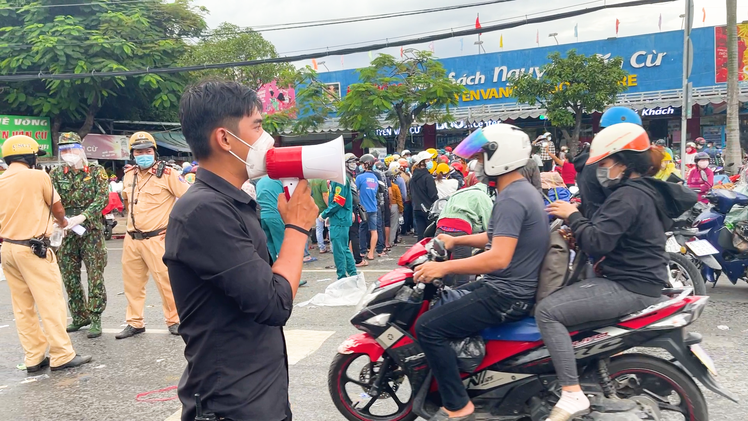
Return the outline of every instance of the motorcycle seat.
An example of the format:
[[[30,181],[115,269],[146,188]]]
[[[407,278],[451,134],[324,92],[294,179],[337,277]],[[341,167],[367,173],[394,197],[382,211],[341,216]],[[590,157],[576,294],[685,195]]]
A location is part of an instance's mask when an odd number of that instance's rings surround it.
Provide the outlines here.
[[[493,340],[527,342],[533,342],[542,340],[541,336],[534,317],[530,317],[518,321],[490,327],[483,330],[480,334],[485,341]],[[617,324],[620,318],[594,321],[572,326],[566,328],[570,332],[576,332],[609,326]]]
[[[719,233],[718,240],[718,244],[725,250],[740,253],[740,251],[734,247],[733,242],[733,234],[727,228],[722,228]]]

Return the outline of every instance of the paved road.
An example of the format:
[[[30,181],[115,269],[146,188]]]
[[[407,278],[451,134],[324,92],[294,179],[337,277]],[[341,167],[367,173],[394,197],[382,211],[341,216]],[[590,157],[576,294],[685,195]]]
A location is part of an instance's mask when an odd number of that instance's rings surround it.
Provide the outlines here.
[[[122,240],[109,241],[109,265],[106,271],[109,305],[103,316],[104,336],[93,340],[86,339],[84,331],[71,334],[77,352],[94,356],[94,362],[81,368],[60,373],[45,372],[39,377],[32,377],[15,367],[24,360],[17,336],[7,287],[0,280],[0,420],[48,420],[71,421],[104,420],[119,421],[146,420],[163,421],[171,417],[179,408],[174,388],[185,366],[182,339],[167,333],[161,312],[159,296],[152,281],[148,286],[146,309],[147,334],[117,342],[113,335],[123,328],[126,302],[123,293],[120,263]],[[327,421],[344,419],[336,410],[327,391],[327,370],[339,344],[355,331],[348,321],[353,312],[353,307],[296,307],[286,329],[289,349],[291,386],[290,391],[295,419],[303,421]],[[732,286],[724,282],[712,291],[712,302],[693,329],[704,334],[704,346],[714,358],[720,371],[720,381],[744,402],[748,402],[748,365],[745,361],[748,356],[748,285]],[[329,253],[307,267],[303,278],[309,282],[298,294],[297,302],[305,301],[321,291],[336,277],[333,271],[324,268],[333,263]],[[710,409],[710,420],[748,421],[748,407],[744,404],[738,406],[707,392]],[[370,282],[396,265],[396,258],[405,248],[398,247],[392,258],[382,258],[367,268],[366,279]],[[728,326],[729,330],[716,329],[717,324]]]

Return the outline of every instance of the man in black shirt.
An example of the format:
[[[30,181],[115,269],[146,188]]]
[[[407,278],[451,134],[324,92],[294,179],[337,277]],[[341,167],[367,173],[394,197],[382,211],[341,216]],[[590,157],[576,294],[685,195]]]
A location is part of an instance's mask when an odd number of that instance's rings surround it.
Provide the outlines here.
[[[239,83],[210,81],[187,88],[180,102],[180,118],[184,134],[193,154],[200,164],[195,183],[177,203],[172,211],[166,236],[165,262],[168,268],[180,321],[179,333],[185,342],[186,369],[179,383],[178,394],[183,406],[182,421],[193,421],[196,415],[195,395],[199,394],[203,410],[226,420],[291,421],[288,397],[288,374],[285,343],[282,327],[290,317],[294,296],[299,286],[307,229],[314,221],[317,211],[307,183],[302,180],[289,202],[281,194],[277,206],[286,225],[284,240],[277,261],[271,267],[264,233],[257,217],[257,203],[241,190],[243,182],[263,174],[265,154],[272,145],[272,138],[262,130],[261,104],[255,92]]]

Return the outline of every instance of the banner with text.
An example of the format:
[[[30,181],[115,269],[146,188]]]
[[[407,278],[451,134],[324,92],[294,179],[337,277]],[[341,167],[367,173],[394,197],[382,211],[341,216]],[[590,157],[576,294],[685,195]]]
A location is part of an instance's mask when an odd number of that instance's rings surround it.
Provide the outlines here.
[[[46,117],[16,116],[10,115],[0,115],[0,143],[4,142],[7,138],[17,135],[25,135],[34,139],[39,145],[42,150],[46,151],[48,156],[52,154],[51,148],[52,146],[51,138],[50,119]]]

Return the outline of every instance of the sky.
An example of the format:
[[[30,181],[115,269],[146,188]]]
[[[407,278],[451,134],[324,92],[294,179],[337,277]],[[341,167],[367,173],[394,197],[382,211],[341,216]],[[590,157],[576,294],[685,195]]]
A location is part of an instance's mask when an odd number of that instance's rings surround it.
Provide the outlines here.
[[[411,38],[426,32],[447,32],[451,29],[473,29],[477,14],[483,26],[491,25],[491,21],[513,21],[528,15],[545,15],[598,6],[605,0],[516,0],[509,2],[442,12],[320,27],[264,32],[263,36],[273,43],[281,56],[382,42],[387,38]],[[578,25],[578,41],[598,40],[616,36],[615,29],[616,18],[620,21],[618,37],[622,37],[657,32],[659,18],[662,14],[662,31],[682,30],[682,19],[678,16],[684,13],[685,0],[680,0],[654,5],[611,9],[541,24],[532,24],[481,35],[483,47],[487,53],[536,47],[537,33],[540,46],[551,46],[557,42],[549,34],[556,33],[560,45],[577,42],[574,36],[574,26]],[[206,20],[212,29],[222,22],[229,22],[243,27],[350,17],[406,11],[479,2],[475,0],[275,0],[195,0],[196,4],[207,7],[209,11]],[[725,0],[694,0],[694,27],[725,25],[726,19]],[[477,35],[436,41],[433,45],[435,56],[442,58],[478,54]],[[343,56],[321,56],[317,60],[320,72],[365,67],[370,61],[368,52]],[[738,0],[738,22],[748,21],[748,0]],[[378,52],[399,56],[400,47],[371,51],[374,58]],[[430,46],[426,43],[406,46],[427,51]],[[621,3],[627,0],[606,0],[610,3]],[[312,65],[310,59],[297,65]],[[503,35],[503,50],[499,45]],[[706,17],[703,23],[703,7]]]

